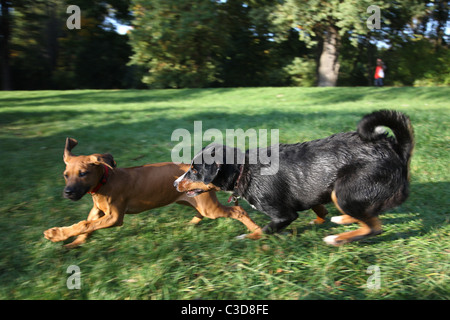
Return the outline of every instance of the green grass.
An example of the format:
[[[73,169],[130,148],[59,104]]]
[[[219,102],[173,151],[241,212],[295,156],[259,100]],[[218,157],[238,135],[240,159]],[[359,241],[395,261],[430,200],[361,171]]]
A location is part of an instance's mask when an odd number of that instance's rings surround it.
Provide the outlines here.
[[[450,88],[250,88],[246,89],[163,90],[147,91],[44,91],[0,93],[0,299],[450,299],[449,253],[449,194]],[[97,231],[83,247],[69,251],[43,237],[43,231],[51,227],[70,225],[86,218],[92,203],[89,195],[76,203],[62,198],[64,164],[62,158],[65,137],[78,138],[79,144],[74,150],[75,155],[110,151],[120,167],[134,166],[151,162],[170,161],[170,151],[178,142],[171,142],[171,133],[179,127],[193,132],[194,120],[203,120],[203,128],[234,129],[279,129],[281,143],[290,143],[321,138],[337,132],[353,130],[362,115],[380,108],[391,108],[403,111],[410,115],[416,134],[416,147],[411,166],[412,173],[411,196],[405,203],[381,216],[385,232],[377,237],[336,248],[325,244],[321,238],[351,229],[356,226],[339,226],[329,222],[319,226],[309,226],[309,221],[315,217],[311,211],[302,213],[288,229],[292,234],[269,236],[260,241],[236,240],[235,236],[246,232],[243,224],[231,219],[205,220],[195,227],[186,225],[194,214],[194,210],[177,204],[135,215],[126,216],[123,227]],[[75,264],[81,268],[81,290],[67,290],[67,267]],[[371,275],[366,272],[370,265],[380,266],[381,289],[369,290],[366,284]],[[267,224],[269,218],[240,202],[259,225]],[[339,214],[333,206],[328,205],[330,216]],[[219,192],[219,199],[225,204],[228,195]]]

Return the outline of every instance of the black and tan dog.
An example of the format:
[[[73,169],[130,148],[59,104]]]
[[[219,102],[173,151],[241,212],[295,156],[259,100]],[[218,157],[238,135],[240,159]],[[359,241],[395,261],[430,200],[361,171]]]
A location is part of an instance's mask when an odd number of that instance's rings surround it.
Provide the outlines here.
[[[249,162],[249,150],[245,151],[245,162],[237,162],[238,151],[225,146],[215,144],[207,147],[193,159],[190,169],[174,183],[178,191],[194,196],[213,189],[233,192],[235,196],[244,198],[255,208],[270,216],[271,222],[263,228],[247,236],[256,239],[263,233],[279,232],[298,217],[297,212],[312,208],[318,216],[315,222],[322,223],[327,212],[323,205],[332,201],[343,216],[332,217],[331,221],[340,224],[360,223],[360,229],[326,237],[323,240],[330,245],[338,245],[381,233],[381,225],[378,215],[382,212],[399,205],[405,201],[409,192],[409,164],[414,144],[413,130],[409,118],[401,112],[382,110],[365,116],[360,122],[356,132],[339,133],[323,139],[294,144],[279,144],[278,149],[278,172],[271,175],[261,175],[261,168],[265,166],[260,161],[255,164]],[[224,161],[203,161],[213,158],[218,150],[223,155],[230,152],[235,154],[234,162]],[[393,131],[395,138],[378,130],[378,126],[385,126]],[[257,149],[258,154],[275,152],[273,145],[267,149]]]
[[[53,242],[62,241],[74,236],[78,236],[74,241],[65,247],[72,248],[84,243],[89,234],[96,230],[116,226],[122,226],[125,213],[137,213],[173,203],[184,204],[194,208],[199,212],[190,222],[196,224],[204,217],[212,218],[227,217],[239,220],[252,231],[260,229],[240,206],[224,206],[220,204],[214,192],[207,192],[195,198],[189,197],[176,191],[173,187],[174,181],[188,170],[190,165],[169,163],[159,163],[129,168],[116,168],[116,164],[111,154],[94,154],[86,156],[74,156],[71,151],[78,143],[75,139],[67,138],[63,157],[66,167],[64,174],[66,185],[63,193],[66,198],[76,201],[80,199],[87,193],[92,194],[93,206],[86,221],[82,221],[69,227],[56,227],[49,229],[44,232],[45,237]]]

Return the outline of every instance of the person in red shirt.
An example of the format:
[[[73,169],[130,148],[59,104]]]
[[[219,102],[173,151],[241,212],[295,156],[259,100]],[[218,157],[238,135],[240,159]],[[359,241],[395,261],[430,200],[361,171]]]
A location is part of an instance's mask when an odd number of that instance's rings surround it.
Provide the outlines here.
[[[375,86],[382,87],[383,85],[384,73],[384,69],[385,71],[386,67],[381,59],[377,59],[377,67],[376,67],[374,76],[375,82]]]

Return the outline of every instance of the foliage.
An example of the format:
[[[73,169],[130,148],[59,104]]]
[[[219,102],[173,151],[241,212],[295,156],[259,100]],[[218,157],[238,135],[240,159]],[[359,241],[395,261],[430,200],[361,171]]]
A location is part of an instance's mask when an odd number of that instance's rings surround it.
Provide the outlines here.
[[[135,13],[134,28],[130,34],[131,43],[135,53],[132,58],[132,63],[143,67],[147,71],[143,81],[152,87],[163,88],[222,86],[241,86],[284,85],[291,83],[282,69],[291,60],[302,51],[298,37],[291,37],[289,45],[275,43],[271,38],[268,6],[264,3],[245,5],[245,1],[233,0],[223,2],[206,0],[189,2],[154,0],[135,0],[132,5]]]
[[[62,0],[36,1],[22,0],[13,3],[12,18],[12,29],[10,43],[10,63],[12,78],[12,87],[16,89],[35,89],[54,88],[58,89],[77,88],[117,88],[126,87],[127,73],[131,71],[126,65],[131,49],[127,42],[127,37],[117,34],[112,26],[106,22],[105,18],[114,12],[116,18],[125,21],[130,18],[128,14],[128,0],[99,1],[81,0],[68,1]],[[78,5],[81,10],[81,29],[68,30],[66,26],[66,20],[70,15],[65,12],[69,4]]]
[[[291,64],[287,65],[284,69],[290,76],[295,85],[300,86],[315,86],[315,76],[316,70],[315,61],[307,59],[296,57]]]
[[[353,35],[363,34],[367,33],[368,29],[365,25],[365,20],[367,19],[366,8],[371,5],[374,1],[364,1],[348,0],[344,1],[338,0],[329,1],[315,0],[309,1],[291,0],[287,0],[282,2],[272,14],[272,18],[275,24],[279,27],[279,31],[282,32],[294,28],[299,30],[300,38],[308,43],[310,46],[316,44],[319,39],[326,32],[329,25],[334,25],[339,27],[340,36],[344,36],[348,31],[352,31]]]
[[[387,76],[394,80],[390,83],[399,85],[403,84],[410,85],[450,85],[450,50],[447,48],[436,48],[436,45],[427,39],[422,39],[414,41],[401,43],[382,53],[386,62],[389,66]]]
[[[287,30],[293,28],[299,31],[300,39],[307,43],[309,47],[314,47],[320,57],[317,61],[318,79],[318,85],[335,85],[341,63],[347,64],[349,63],[341,58],[342,44],[346,42],[350,43],[356,48],[361,42],[368,43],[368,39],[378,40],[382,39],[386,40],[393,36],[399,37],[413,17],[424,17],[425,2],[413,0],[403,1],[401,4],[389,1],[335,0],[331,1],[313,0],[309,1],[291,0],[285,0],[280,3],[272,14],[272,18],[281,35]],[[372,31],[367,27],[366,22],[371,14],[367,12],[368,6],[377,5],[380,9],[380,17],[382,21],[382,29]]]
[[[167,0],[76,0],[72,1],[60,0],[36,1],[28,0],[6,1],[2,2],[0,20],[0,62],[3,88],[23,89],[120,88],[148,86],[154,88],[273,86],[321,84],[331,74],[331,82],[341,86],[363,86],[372,85],[376,59],[383,58],[387,66],[385,85],[448,85],[449,54],[448,49],[449,36],[445,34],[449,13],[448,1],[438,0],[377,1],[335,0],[331,1],[313,0],[306,1],[292,0],[275,1],[237,0],[189,0],[185,1]],[[65,13],[68,4],[79,5],[82,13],[81,30],[68,30],[65,24],[69,14]],[[368,5],[378,5],[381,10],[381,29],[368,30],[366,21],[371,14],[366,12]],[[117,35],[113,21],[132,26],[132,31],[124,35]],[[302,67],[299,59],[309,64]],[[311,66],[315,62],[315,73]]]
[[[218,61],[220,57],[220,48],[224,39],[222,27],[217,15],[216,3],[209,0],[191,0],[187,1],[167,0],[134,0],[133,9],[135,15],[134,26],[130,39],[135,51],[132,62],[146,67],[148,74],[144,77],[143,81],[153,87],[169,87],[173,88],[188,87],[202,87],[217,80],[218,68]]]

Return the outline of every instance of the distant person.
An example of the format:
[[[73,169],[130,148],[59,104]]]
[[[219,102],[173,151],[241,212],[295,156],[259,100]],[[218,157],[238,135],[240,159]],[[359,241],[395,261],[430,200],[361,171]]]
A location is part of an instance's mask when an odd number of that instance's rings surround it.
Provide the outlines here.
[[[383,85],[383,81],[384,77],[385,76],[384,71],[386,68],[386,67],[381,59],[377,59],[377,66],[376,68],[374,77],[375,81],[375,86],[380,87],[384,86]]]

